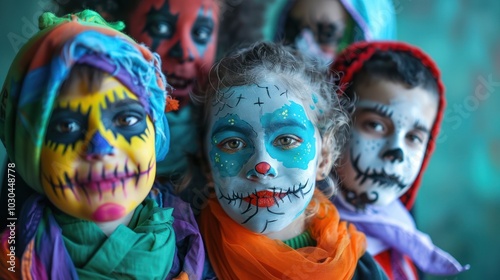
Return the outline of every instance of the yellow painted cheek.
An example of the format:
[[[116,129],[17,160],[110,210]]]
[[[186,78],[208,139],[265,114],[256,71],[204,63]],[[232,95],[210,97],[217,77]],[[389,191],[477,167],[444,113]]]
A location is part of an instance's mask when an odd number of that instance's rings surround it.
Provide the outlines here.
[[[78,165],[80,160],[79,151],[81,151],[83,145],[82,141],[78,141],[74,146],[74,148],[70,145],[59,144],[55,150],[49,147],[51,145],[44,145],[41,152],[41,178],[42,186],[48,185],[47,187],[52,188],[49,182],[50,181],[56,184],[60,184],[65,182],[65,177],[73,178],[76,168]]]

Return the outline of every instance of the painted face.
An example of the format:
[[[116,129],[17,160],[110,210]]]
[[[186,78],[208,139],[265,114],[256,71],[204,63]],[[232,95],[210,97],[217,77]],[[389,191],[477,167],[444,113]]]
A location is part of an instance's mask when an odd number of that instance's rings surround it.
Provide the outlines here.
[[[147,0],[141,2],[127,20],[130,35],[137,40],[144,43],[161,56],[163,71],[166,75],[168,83],[174,87],[172,94],[183,106],[189,101],[189,93],[195,84],[194,80],[198,77],[205,77],[213,63],[215,58],[218,24],[218,14],[219,10],[215,0]]]
[[[420,87],[409,89],[399,83],[395,83],[384,80],[380,80],[367,83],[361,83],[356,88],[359,99],[353,118],[354,122],[349,146],[346,150],[341,167],[337,169],[343,185],[347,190],[345,194],[346,200],[361,209],[365,204],[382,205],[387,205],[398,198],[409,189],[420,171],[429,138],[429,134],[436,116],[438,103],[437,98],[434,94]]]
[[[135,209],[145,198],[152,186],[156,169],[154,126],[136,96],[114,78],[107,76],[98,92],[88,92],[82,82],[77,90],[61,94],[58,98],[50,120],[41,154],[41,177],[43,190],[53,204],[65,213],[78,218],[100,222],[112,221],[123,217]]]
[[[334,56],[337,50],[339,44],[343,38],[349,16],[341,4],[338,0],[298,0],[291,10],[287,23],[287,38],[293,38],[301,33],[302,29],[307,28],[311,30],[322,51],[327,54]]]
[[[233,87],[223,90],[223,95],[220,102],[213,105],[207,139],[208,155],[212,170],[216,194],[222,207],[231,218],[253,232],[266,234],[279,231],[290,224],[303,213],[314,193],[318,156],[320,148],[320,136],[307,114],[303,102],[292,96],[287,88],[276,82],[271,81],[250,85]]]

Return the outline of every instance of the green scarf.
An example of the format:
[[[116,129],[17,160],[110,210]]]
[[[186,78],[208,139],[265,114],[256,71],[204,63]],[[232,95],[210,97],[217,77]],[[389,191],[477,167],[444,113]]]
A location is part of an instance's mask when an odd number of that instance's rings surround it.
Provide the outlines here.
[[[172,266],[175,253],[175,236],[172,225],[173,223],[172,208],[160,208],[152,199],[147,199],[137,207],[128,226],[121,225],[108,237],[102,232],[94,222],[86,221],[69,216],[56,209],[52,209],[54,216],[62,230],[63,237],[65,246],[75,266],[80,279],[114,279],[118,278],[149,279],[165,279]]]

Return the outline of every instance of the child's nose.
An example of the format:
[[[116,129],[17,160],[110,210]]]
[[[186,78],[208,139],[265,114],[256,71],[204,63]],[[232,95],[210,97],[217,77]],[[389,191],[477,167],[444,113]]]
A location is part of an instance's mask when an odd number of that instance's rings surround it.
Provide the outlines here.
[[[182,62],[189,62],[194,60],[194,56],[191,53],[188,48],[187,49],[184,43],[183,45],[180,39],[169,51],[168,54],[170,57],[175,58]]]
[[[272,178],[276,176],[276,172],[274,168],[272,168],[270,164],[267,162],[258,162],[260,163],[256,164],[254,168],[250,170],[247,174],[247,178],[250,179],[255,179],[265,177],[270,177]]]
[[[88,160],[98,160],[107,155],[113,155],[114,151],[114,147],[110,145],[108,141],[103,137],[99,131],[96,131],[90,140],[87,147],[85,155],[85,159]]]

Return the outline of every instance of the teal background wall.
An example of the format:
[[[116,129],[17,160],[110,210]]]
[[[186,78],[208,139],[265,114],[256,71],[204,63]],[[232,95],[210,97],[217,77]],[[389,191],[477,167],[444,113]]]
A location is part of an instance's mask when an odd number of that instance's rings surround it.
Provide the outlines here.
[[[435,243],[452,254],[462,262],[471,264],[471,270],[456,277],[450,277],[446,279],[499,279],[500,273],[500,96],[500,2],[495,0],[483,0],[479,1],[463,0],[452,1],[444,0],[395,0],[398,13],[398,35],[400,39],[419,46],[434,58],[442,71],[448,103],[441,133],[436,150],[425,176],[416,206],[417,220],[422,230],[430,234]]]
[[[448,105],[436,151],[426,173],[416,206],[416,218],[420,228],[431,236],[435,243],[456,257],[462,263],[469,263],[472,267],[470,271],[454,277],[427,277],[427,279],[499,279],[500,275],[500,0],[394,0],[397,13],[399,39],[421,47],[434,58],[441,69],[447,90]],[[0,79],[3,83],[9,66],[20,45],[35,31],[38,14],[45,10],[53,10],[49,0],[10,0],[0,2]],[[0,153],[4,159],[5,152],[2,145]],[[0,175],[4,168],[2,164]]]

